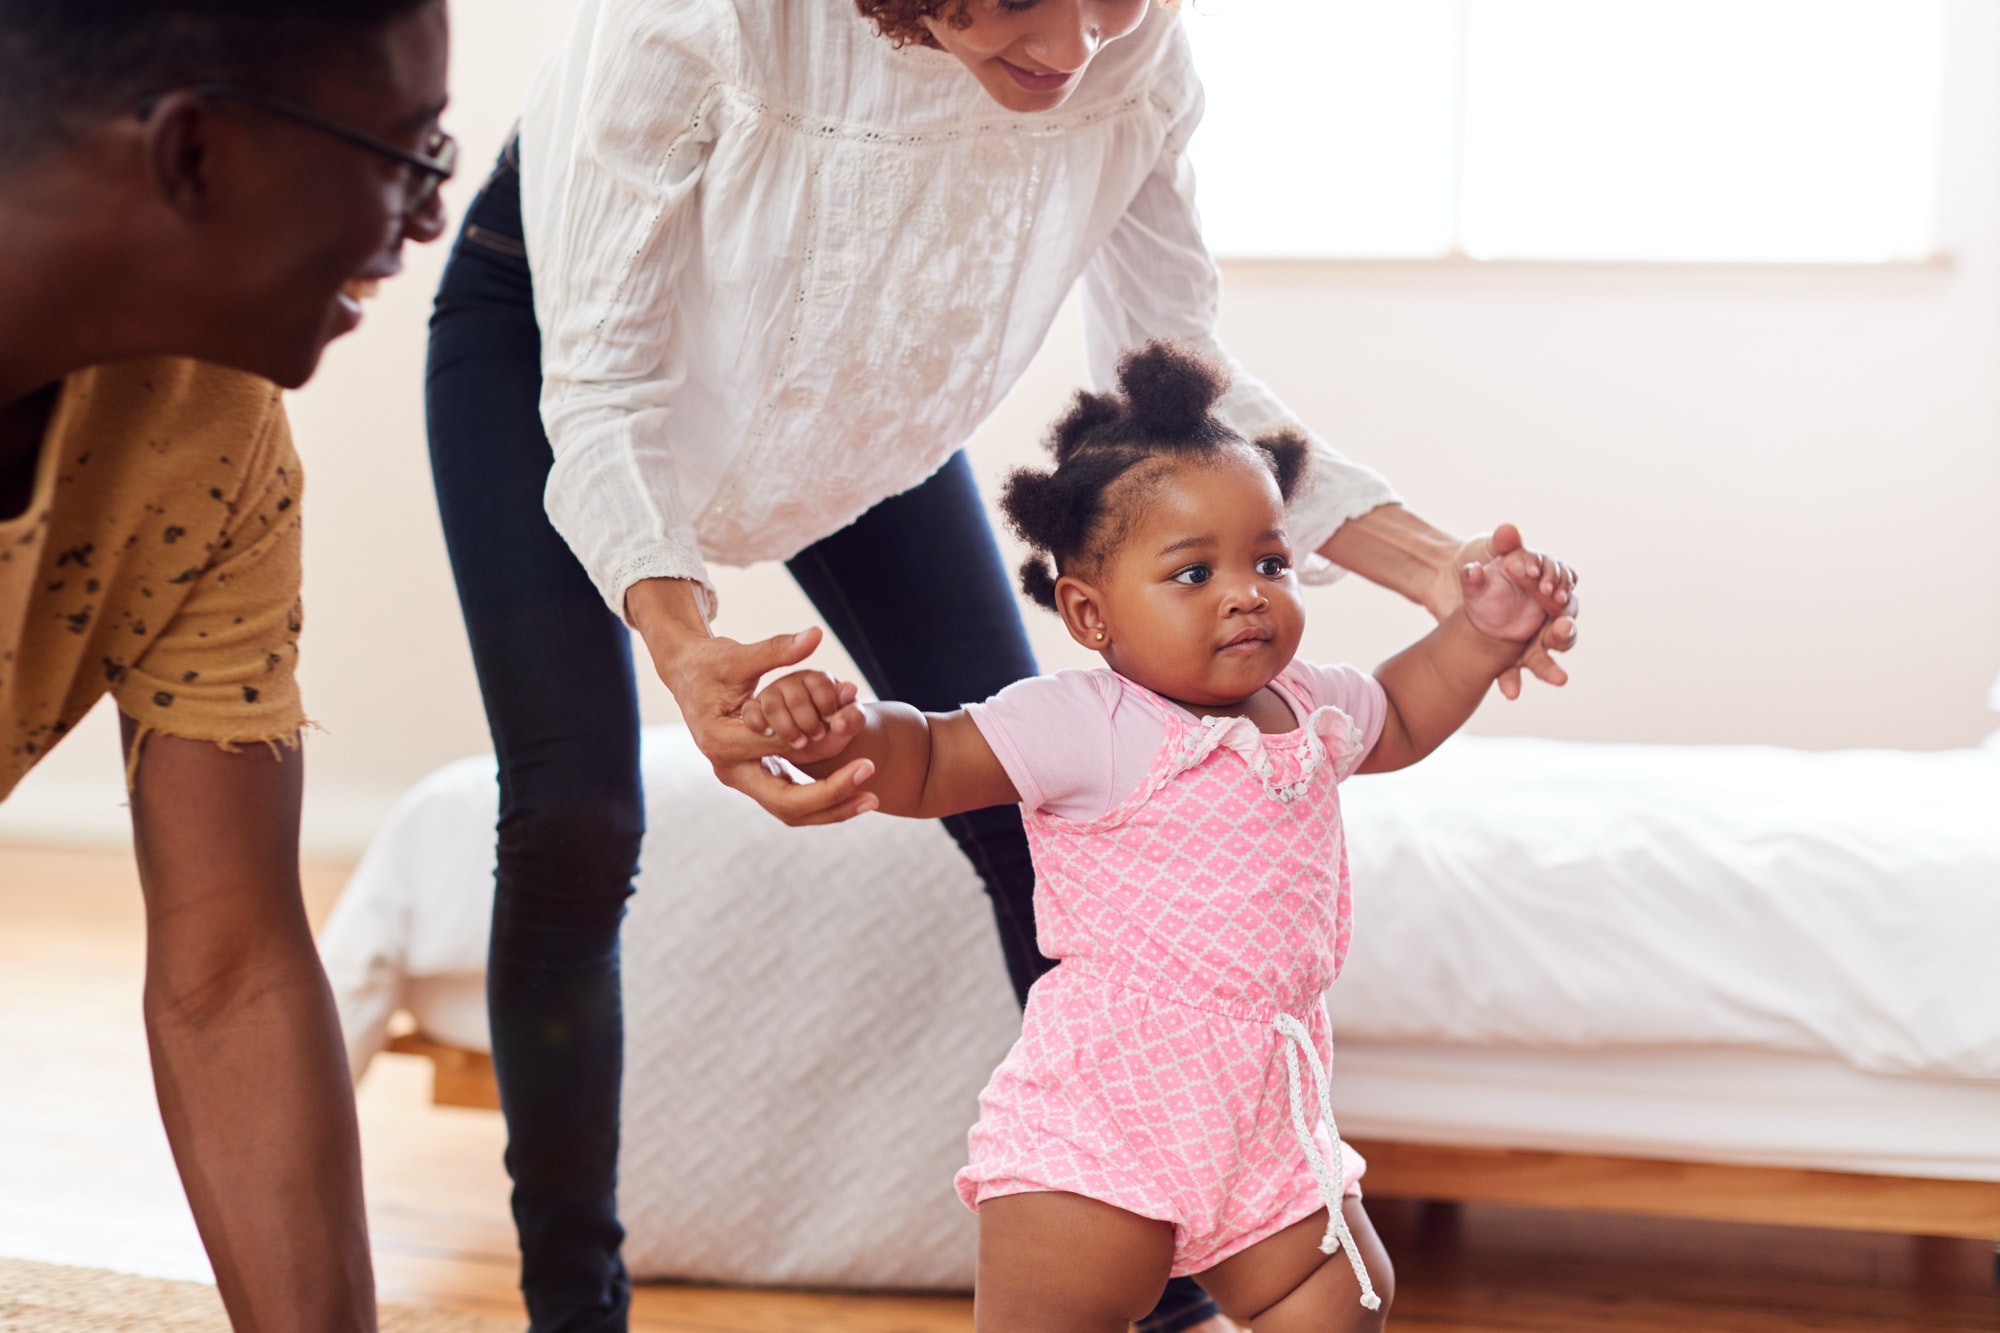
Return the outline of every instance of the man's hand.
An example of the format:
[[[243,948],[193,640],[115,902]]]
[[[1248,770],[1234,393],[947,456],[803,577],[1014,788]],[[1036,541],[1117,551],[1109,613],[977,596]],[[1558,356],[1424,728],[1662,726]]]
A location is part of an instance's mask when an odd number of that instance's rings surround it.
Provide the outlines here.
[[[1512,701],[1521,693],[1521,672],[1524,668],[1546,683],[1556,687],[1568,683],[1568,673],[1550,654],[1569,651],[1577,641],[1577,620],[1580,604],[1574,590],[1579,576],[1564,563],[1525,546],[1517,526],[1503,523],[1492,532],[1471,539],[1460,545],[1456,559],[1442,568],[1424,604],[1440,622],[1465,601],[1461,572],[1469,565],[1486,566],[1495,560],[1521,551],[1538,563],[1542,576],[1534,585],[1537,603],[1549,619],[1539,635],[1525,646],[1520,660],[1497,680],[1501,693]]]

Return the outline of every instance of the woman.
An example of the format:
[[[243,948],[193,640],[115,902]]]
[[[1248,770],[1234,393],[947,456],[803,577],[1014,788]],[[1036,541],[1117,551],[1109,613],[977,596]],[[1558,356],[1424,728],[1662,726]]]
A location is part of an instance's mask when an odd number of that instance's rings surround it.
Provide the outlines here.
[[[719,775],[794,824],[847,818],[861,797],[835,782],[795,787],[761,765],[777,748],[736,716],[763,674],[809,656],[818,631],[746,646],[714,635],[706,563],[783,559],[878,692],[932,710],[987,696],[1035,670],[1016,605],[959,445],[1021,375],[1075,281],[1083,280],[1093,374],[1106,383],[1119,350],[1154,337],[1180,338],[1216,357],[1217,275],[1199,237],[1185,152],[1202,97],[1177,20],[1144,0],[859,0],[587,0],[570,40],[539,75],[519,131],[468,218],[439,293],[427,387],[431,450],[446,534],[500,766],[499,864],[488,986],[528,1306],[535,1330],[624,1330],[627,1295],[614,1195],[621,1046],[617,932],[643,832],[629,620]],[[1314,482],[1291,516],[1303,546],[1444,614],[1456,603],[1456,566],[1492,552],[1488,538],[1461,543],[1408,514],[1382,479],[1314,440]],[[949,827],[987,884],[1017,994],[1046,966],[1034,947],[1031,873],[1017,811],[1007,807],[959,817]],[[1240,370],[1218,413],[1248,436],[1291,422],[1269,391]],[[1197,1288],[1177,1284],[1148,1328],[1190,1329],[1215,1314]],[[1524,663],[1553,684],[1564,676],[1546,653],[1540,644]],[[912,628],[908,607],[938,608]]]

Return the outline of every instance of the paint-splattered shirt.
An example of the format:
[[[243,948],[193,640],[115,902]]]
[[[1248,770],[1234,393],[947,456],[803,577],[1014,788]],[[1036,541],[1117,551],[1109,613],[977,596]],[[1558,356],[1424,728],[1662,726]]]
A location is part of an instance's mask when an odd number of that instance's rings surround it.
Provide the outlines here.
[[[243,373],[178,359],[142,361],[88,369],[64,381],[39,457],[32,498],[24,512],[0,521],[0,798],[108,692],[142,730],[224,745],[290,741],[304,722],[295,677],[299,629],[301,472],[277,388]]]

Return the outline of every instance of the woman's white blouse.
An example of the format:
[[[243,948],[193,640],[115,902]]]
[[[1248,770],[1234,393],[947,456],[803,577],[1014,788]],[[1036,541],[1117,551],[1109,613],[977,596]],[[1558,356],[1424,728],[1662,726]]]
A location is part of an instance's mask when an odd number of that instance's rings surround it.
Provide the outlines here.
[[[523,217],[543,346],[542,412],[555,455],[545,497],[550,517],[617,614],[630,584],[654,576],[707,580],[705,560],[737,565],[789,557],[930,475],[958,449],[1030,364],[1074,281],[1083,278],[1092,379],[1109,386],[1120,351],[1156,337],[1182,338],[1217,356],[1218,275],[1200,237],[1185,146],[1202,112],[1202,93],[1177,16],[1155,8],[1133,34],[1104,48],[1061,109],[1034,115],[1004,111],[950,54],[884,41],[846,0],[586,0],[570,39],[537,76],[521,125]],[[1342,522],[1396,498],[1381,476],[1344,460],[1314,436],[1313,483],[1292,507],[1296,548],[1315,550]],[[1247,435],[1295,423],[1272,393],[1231,364],[1234,385],[1218,412]]]

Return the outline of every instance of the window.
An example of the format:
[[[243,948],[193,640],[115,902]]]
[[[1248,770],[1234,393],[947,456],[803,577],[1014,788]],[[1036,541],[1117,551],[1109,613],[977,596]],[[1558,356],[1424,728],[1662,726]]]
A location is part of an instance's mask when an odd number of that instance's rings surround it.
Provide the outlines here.
[[[1935,251],[1944,23],[1942,0],[1192,0],[1182,10],[1208,92],[1206,119],[1192,146],[1209,244],[1222,256],[1873,263],[1922,259]]]

